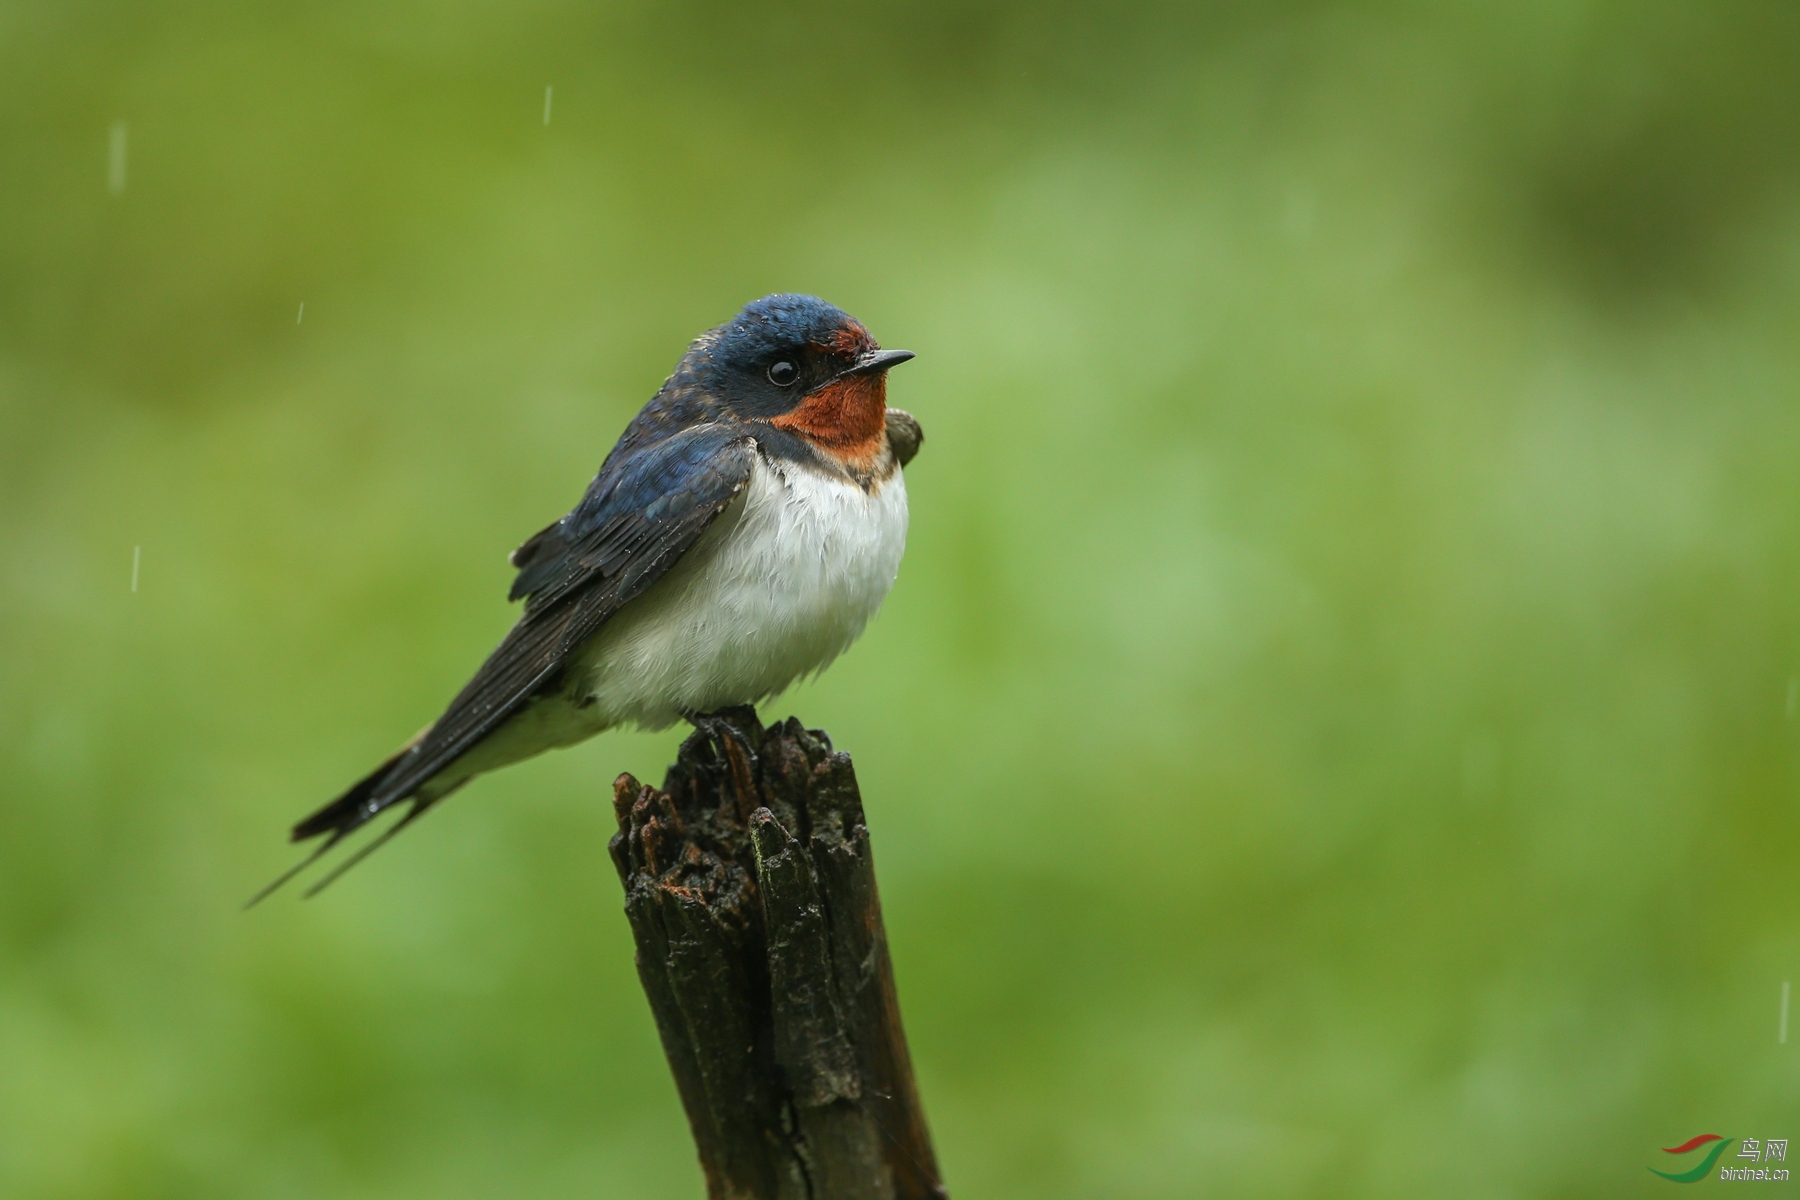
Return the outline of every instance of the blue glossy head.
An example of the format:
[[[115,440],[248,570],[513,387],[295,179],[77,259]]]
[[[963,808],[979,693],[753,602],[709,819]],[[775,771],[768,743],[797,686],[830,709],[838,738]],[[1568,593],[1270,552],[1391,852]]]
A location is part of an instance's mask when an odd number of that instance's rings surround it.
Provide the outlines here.
[[[795,353],[805,347],[860,349],[875,345],[862,325],[843,310],[816,297],[799,294],[774,294],[748,303],[731,321],[718,329],[714,349],[715,360],[744,366],[778,354]],[[867,344],[855,347],[845,344],[853,341]]]
[[[862,324],[841,309],[809,294],[774,294],[747,304],[731,321],[708,333],[696,345],[696,370],[704,385],[744,416],[765,419],[793,410],[806,396],[849,373],[881,371],[912,356],[902,353],[885,354]]]

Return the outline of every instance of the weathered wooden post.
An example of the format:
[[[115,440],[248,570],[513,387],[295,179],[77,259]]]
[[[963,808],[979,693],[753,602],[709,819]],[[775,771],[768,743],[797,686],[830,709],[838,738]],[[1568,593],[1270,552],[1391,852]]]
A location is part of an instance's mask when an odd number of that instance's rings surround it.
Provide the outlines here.
[[[714,714],[683,745],[660,791],[623,774],[615,783],[616,835],[609,846],[625,890],[639,973],[696,1141],[711,1200],[929,1200],[946,1197],[916,1090],[896,997],[864,814],[850,758],[793,719],[765,730],[750,706]]]

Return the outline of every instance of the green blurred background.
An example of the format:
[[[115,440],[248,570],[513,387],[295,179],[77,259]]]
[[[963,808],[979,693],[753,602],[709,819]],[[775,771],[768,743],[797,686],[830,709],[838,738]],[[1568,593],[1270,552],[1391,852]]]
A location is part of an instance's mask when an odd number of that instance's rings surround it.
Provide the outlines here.
[[[1800,8],[1781,2],[1074,4],[82,3],[0,5],[0,1195],[32,1198],[699,1197],[691,1146],[637,983],[606,844],[612,775],[659,777],[680,734],[613,735],[481,781],[315,902],[237,905],[292,858],[283,831],[433,716],[508,624],[506,551],[568,506],[693,335],[772,290],[818,292],[920,357],[892,382],[929,437],[908,478],[914,533],[897,590],[861,644],[822,679],[776,701],[854,752],[869,805],[909,1033],[949,1184],[959,1199],[1655,1195],[1665,1147],[1697,1134],[1800,1138],[1800,1040],[1777,1044],[1781,981],[1800,978],[1800,553]]]

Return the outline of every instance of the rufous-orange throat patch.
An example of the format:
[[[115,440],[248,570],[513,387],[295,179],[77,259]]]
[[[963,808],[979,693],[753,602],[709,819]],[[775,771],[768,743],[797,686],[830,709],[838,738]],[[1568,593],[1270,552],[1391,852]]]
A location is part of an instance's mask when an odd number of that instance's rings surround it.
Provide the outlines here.
[[[858,462],[870,460],[879,453],[885,433],[885,374],[846,376],[827,384],[809,395],[792,411],[773,418],[772,425],[804,435],[816,445],[847,461]]]

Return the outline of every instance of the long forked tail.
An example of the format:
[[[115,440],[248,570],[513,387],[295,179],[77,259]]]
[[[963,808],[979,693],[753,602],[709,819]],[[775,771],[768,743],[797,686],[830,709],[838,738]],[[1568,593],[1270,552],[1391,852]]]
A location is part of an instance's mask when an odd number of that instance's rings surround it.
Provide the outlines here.
[[[254,895],[243,907],[253,907],[390,807],[402,801],[410,801],[410,810],[398,821],[307,889],[304,896],[313,897],[449,793],[424,798],[412,793],[381,797],[378,791],[396,767],[429,730],[429,726],[341,795],[294,825],[290,840],[301,842],[322,836],[326,839],[309,854]]]
[[[375,799],[382,784],[423,736],[422,732],[335,799],[295,824],[291,831],[291,841],[302,842],[323,835],[332,835],[326,846],[341,840],[376,816],[391,803],[398,801],[401,797],[384,800]]]

